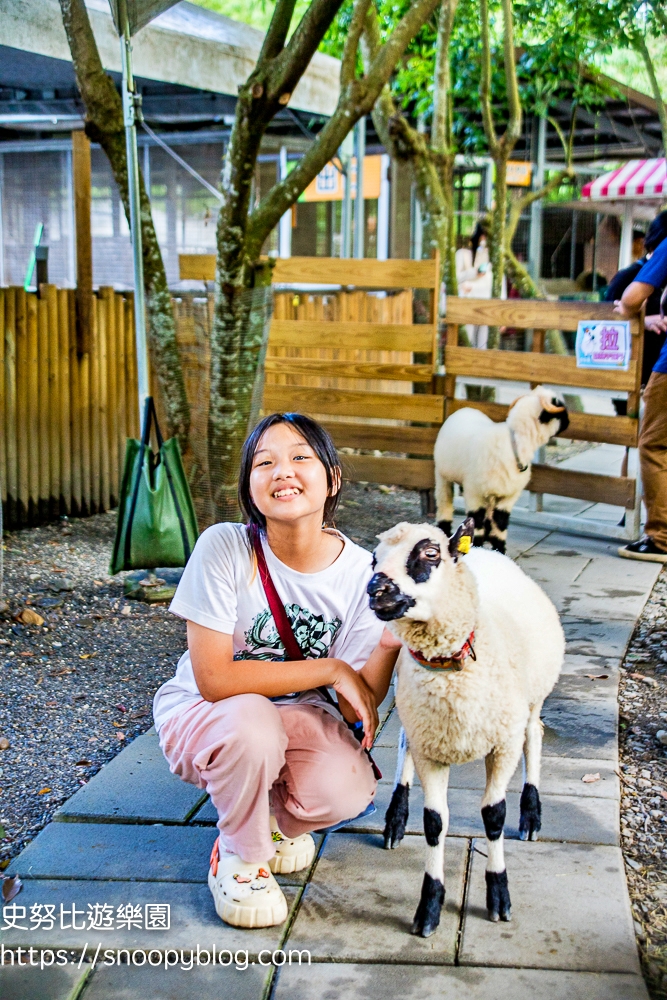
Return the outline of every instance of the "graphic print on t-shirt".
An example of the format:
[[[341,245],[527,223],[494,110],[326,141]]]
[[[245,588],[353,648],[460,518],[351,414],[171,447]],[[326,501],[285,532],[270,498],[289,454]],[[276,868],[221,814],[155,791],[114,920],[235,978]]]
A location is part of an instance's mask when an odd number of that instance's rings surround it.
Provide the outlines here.
[[[321,615],[315,615],[307,608],[302,608],[297,604],[285,605],[286,613],[298,644],[304,656],[309,659],[322,658],[327,656],[342,623],[338,616],[328,621]],[[244,634],[247,647],[234,655],[235,660],[247,659],[270,660],[285,659],[285,649],[276,629],[270,609],[266,608],[255,616],[250,627]]]

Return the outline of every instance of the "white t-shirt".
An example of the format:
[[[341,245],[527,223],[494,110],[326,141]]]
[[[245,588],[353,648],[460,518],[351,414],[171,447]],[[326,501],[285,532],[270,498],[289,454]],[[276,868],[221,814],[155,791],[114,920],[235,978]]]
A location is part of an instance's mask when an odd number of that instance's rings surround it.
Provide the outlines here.
[[[276,629],[258,573],[253,567],[245,526],[235,523],[220,523],[210,527],[202,533],[187,564],[170,607],[170,612],[210,629],[233,636],[234,659],[284,660],[285,650]],[[263,547],[270,574],[306,658],[334,657],[344,660],[355,670],[361,669],[380,639],[384,626],[369,608],[366,586],[372,574],[371,554],[342,535],[344,547],[335,562],[320,572],[309,574],[298,572],[279,561],[264,540]],[[160,687],[154,698],[153,713],[157,730],[172,715],[182,711],[201,697],[187,650],[180,658],[175,676]],[[272,699],[280,703],[308,702],[330,708],[317,689]]]

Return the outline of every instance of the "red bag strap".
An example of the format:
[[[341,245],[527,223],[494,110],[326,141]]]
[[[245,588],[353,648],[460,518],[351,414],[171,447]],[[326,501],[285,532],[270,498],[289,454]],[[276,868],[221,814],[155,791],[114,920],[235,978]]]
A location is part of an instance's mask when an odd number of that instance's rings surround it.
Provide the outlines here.
[[[253,549],[256,557],[260,577],[275,625],[289,659],[293,661],[306,659],[297,642],[283,604],[276,589],[269,571],[263,549],[260,529],[255,523],[249,526],[251,534]]]

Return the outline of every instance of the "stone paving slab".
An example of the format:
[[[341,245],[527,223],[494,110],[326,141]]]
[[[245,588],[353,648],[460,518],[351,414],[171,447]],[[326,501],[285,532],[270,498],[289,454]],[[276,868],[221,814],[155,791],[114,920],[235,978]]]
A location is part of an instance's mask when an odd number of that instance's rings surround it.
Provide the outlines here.
[[[609,670],[600,671],[595,680],[588,676],[591,670],[561,674],[557,684],[545,705],[549,704],[553,699],[573,701],[588,707],[604,708],[617,704],[619,671],[610,672]]]
[[[639,973],[639,965],[621,851],[615,847],[563,844],[507,842],[505,851],[512,905],[512,923],[491,923],[486,916],[485,895],[485,857],[474,850],[460,954],[461,965],[565,969],[577,971]],[[485,849],[484,842],[474,842],[481,852]]]
[[[547,841],[618,845],[620,836],[617,800],[609,798],[575,797],[542,795],[542,828],[539,839]],[[452,837],[484,837],[484,828],[481,816],[481,790],[450,788],[448,798],[450,812],[448,834]],[[377,810],[374,814],[348,824],[344,829],[350,831],[383,832],[386,812],[393,791],[391,785],[381,784],[375,798]],[[407,830],[410,834],[421,834],[423,830],[423,793],[420,786],[411,789],[409,816]],[[520,791],[509,791],[507,797],[507,817],[504,836],[509,839],[518,839]]]
[[[648,994],[642,978],[636,975],[580,973],[519,969],[481,968],[440,968],[386,964],[353,964],[321,963],[306,967],[286,966],[280,970],[273,1000],[313,1000],[320,997],[329,1000],[385,1000],[399,997],[403,1000],[497,1000],[504,997],[513,1000],[648,1000]]]
[[[615,699],[600,701],[580,701],[573,698],[562,698],[551,696],[544,704],[541,716],[544,725],[543,746],[543,756],[559,756],[606,759],[618,763],[617,733],[618,729],[618,705]]]
[[[540,791],[542,795],[565,795],[577,797],[607,798],[620,800],[620,781],[609,760],[550,757],[546,757],[542,760]],[[457,788],[484,789],[486,780],[484,760],[480,760],[461,765],[453,765],[450,769],[449,789]],[[373,756],[384,775],[381,783],[393,786],[396,763],[396,750],[388,747],[374,749]],[[509,785],[510,790],[521,791],[523,784],[523,769],[521,761]],[[593,783],[585,783],[580,779],[588,773],[600,773],[600,780]]]
[[[614,657],[584,655],[566,652],[559,680],[570,675],[585,677],[590,674],[599,679],[592,683],[593,688],[600,686],[599,675],[608,673],[611,681],[618,682],[620,675],[620,658]]]
[[[647,596],[659,572],[659,565],[618,559],[610,556],[591,557],[579,554],[577,545],[576,555],[559,555],[532,551],[522,554],[516,563],[543,588],[555,604],[560,614],[601,619],[611,618],[635,621],[641,612]]]
[[[195,966],[191,969],[175,967],[166,968],[135,967],[124,965],[97,969],[86,988],[85,1000],[142,1000],[201,1000],[205,998],[223,997],[235,1000],[261,1000],[270,970],[257,964],[243,968],[244,960],[241,954],[238,959],[240,968],[219,966]],[[230,961],[225,954],[223,961]]]
[[[171,774],[167,763],[159,747],[157,732],[152,729],[135,740],[103,768],[59,809],[55,817],[58,820],[112,821],[117,822],[160,822],[185,823],[205,798],[205,792]]]
[[[73,964],[41,968],[24,965],[11,965],[7,964],[0,966],[0,997],[4,1000],[68,1000],[76,986],[85,977],[85,971],[77,969],[78,959],[69,959]],[[39,962],[39,956],[35,956],[35,961]],[[44,960],[49,961],[48,955]]]
[[[381,850],[379,837],[370,835],[336,833],[328,836],[311,881],[306,887],[297,917],[284,948],[309,949],[314,960],[427,963],[436,965],[450,964],[454,961],[468,850],[467,841],[453,839],[448,847],[446,859],[446,901],[440,926],[434,935],[426,939],[412,935],[410,929],[419,898],[424,871],[423,845],[420,838],[407,838],[397,851]]]
[[[50,823],[8,868],[9,875],[18,872],[22,878],[120,880],[183,882],[207,882],[210,852],[218,831],[209,827],[75,823]],[[281,885],[304,885],[309,873],[307,869],[301,872],[277,876]],[[322,834],[313,834],[318,849],[323,839]]]
[[[40,878],[159,881],[176,882],[206,882],[210,853],[216,834],[209,828],[151,825],[76,823],[49,823],[8,868],[8,874],[19,873],[22,878]]]
[[[591,618],[561,615],[561,621],[566,639],[566,654],[596,657],[611,657],[622,658],[634,630],[634,622],[622,620],[598,620]]]
[[[397,709],[394,709],[376,739],[374,747],[385,747],[398,748],[398,741],[401,725]]]
[[[176,948],[210,949],[215,945],[216,951],[246,949],[253,958],[263,949],[274,950],[280,946],[285,926],[251,930],[238,929],[223,923],[216,914],[211,894],[206,884],[162,882],[29,879],[25,881],[20,896],[14,901],[25,909],[29,919],[22,921],[28,929],[15,928],[3,930],[2,941],[6,948],[20,947],[79,949],[101,941],[103,948],[141,950]],[[129,930],[125,927],[102,931],[89,928],[88,905],[105,904],[112,908],[115,922],[119,906],[140,906],[143,912],[146,903],[170,905],[170,929],[161,931],[135,927]],[[30,906],[35,903],[55,906],[56,921],[53,929],[29,929]],[[59,916],[61,903],[66,916],[65,923],[70,924],[73,904],[76,908],[77,929],[61,928]],[[296,886],[285,886],[283,890],[292,913],[300,891]]]

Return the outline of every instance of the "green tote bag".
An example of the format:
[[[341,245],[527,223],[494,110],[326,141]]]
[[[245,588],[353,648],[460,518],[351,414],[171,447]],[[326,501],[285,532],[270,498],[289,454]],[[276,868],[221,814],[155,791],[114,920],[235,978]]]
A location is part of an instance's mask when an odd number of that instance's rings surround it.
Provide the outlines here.
[[[110,567],[111,575],[124,570],[185,566],[198,537],[196,516],[182,461],[179,444],[176,437],[163,442],[159,427],[153,399],[149,396],[146,401],[141,442],[130,438],[127,442],[115,541]],[[157,455],[150,447],[151,426],[154,421],[158,447]]]

